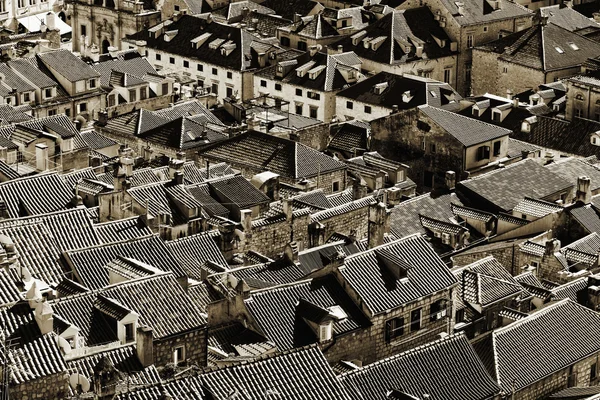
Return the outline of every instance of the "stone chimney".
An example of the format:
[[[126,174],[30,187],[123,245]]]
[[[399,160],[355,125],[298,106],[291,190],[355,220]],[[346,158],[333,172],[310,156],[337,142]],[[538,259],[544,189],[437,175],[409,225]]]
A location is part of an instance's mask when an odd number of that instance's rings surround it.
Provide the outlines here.
[[[354,179],[352,185],[352,194],[353,200],[357,200],[363,198],[367,195],[367,188],[366,186],[361,184],[360,179]]]
[[[218,243],[221,251],[225,257],[226,261],[231,262],[234,257],[234,251],[236,247],[235,232],[236,225],[232,223],[227,222],[223,222],[218,227],[220,234],[218,239]]]
[[[383,244],[384,242],[384,235],[386,232],[388,224],[388,213],[385,204],[381,203],[378,203],[369,207],[368,234],[368,248],[373,248]]]
[[[170,179],[174,180],[177,174],[177,173],[181,173],[183,177],[184,163],[182,160],[176,159],[171,159],[169,162],[169,175]]]
[[[545,246],[545,255],[549,256],[560,250],[561,246],[561,244],[560,240],[556,239],[550,239],[546,241]]]
[[[108,112],[104,111],[100,111],[98,114],[98,118],[97,123],[99,126],[104,126],[107,124],[108,120]]]
[[[138,327],[137,331],[136,340],[136,350],[138,358],[143,366],[147,367],[154,364],[153,351],[153,330],[149,327],[144,326],[142,327]]]
[[[287,222],[292,220],[293,213],[292,200],[288,198],[284,198],[283,200],[282,198],[283,213],[285,214]]]
[[[35,145],[36,151],[36,169],[41,172],[47,171],[49,167],[48,146],[42,143],[40,143]]]
[[[251,232],[252,228],[252,210],[248,209],[243,209],[241,210],[240,211],[240,218],[243,231],[247,234]]]
[[[177,171],[174,176],[172,182],[177,185],[182,185],[184,181],[184,176],[183,172],[179,171]]]
[[[453,171],[446,171],[445,176],[445,184],[447,189],[451,191],[454,191],[456,183],[456,173]]]
[[[591,181],[589,177],[585,176],[580,176],[577,180],[577,184],[576,201],[581,202],[584,204],[589,204],[591,200]]]
[[[48,31],[53,31],[57,29],[56,26],[55,18],[56,18],[55,14],[51,12],[48,12],[45,17],[45,23]]]

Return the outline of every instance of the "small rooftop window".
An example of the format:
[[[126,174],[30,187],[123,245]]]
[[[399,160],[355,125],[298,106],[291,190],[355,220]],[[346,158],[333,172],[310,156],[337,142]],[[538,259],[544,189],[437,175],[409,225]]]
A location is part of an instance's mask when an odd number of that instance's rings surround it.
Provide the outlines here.
[[[564,52],[564,51],[561,47],[557,46],[556,45],[555,49],[559,54],[563,54]]]
[[[577,51],[578,49],[579,51],[579,48],[575,43],[571,42],[568,43],[569,45],[572,49]]]

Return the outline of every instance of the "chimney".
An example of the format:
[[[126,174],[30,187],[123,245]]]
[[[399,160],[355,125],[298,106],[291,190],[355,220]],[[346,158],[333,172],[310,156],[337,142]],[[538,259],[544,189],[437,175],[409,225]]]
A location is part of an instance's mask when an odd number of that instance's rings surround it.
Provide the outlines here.
[[[521,157],[522,159],[526,159],[529,158],[530,152],[529,150],[522,150],[521,153]]]
[[[318,51],[319,49],[317,45],[313,45],[309,46],[309,51],[310,57],[314,57]]]
[[[177,185],[181,185],[183,184],[184,176],[183,172],[179,171],[178,171],[176,172],[175,173],[172,182]]]
[[[464,14],[464,3],[456,3],[457,9],[457,11],[458,15],[463,16]]]
[[[288,198],[284,198],[283,200],[282,198],[283,213],[285,214],[286,218],[287,221],[291,221],[293,215],[292,200]]]
[[[170,179],[175,179],[176,176],[179,171],[183,176],[183,172],[184,162],[181,160],[175,159],[171,159],[169,162],[169,175]]]
[[[546,26],[548,21],[548,16],[542,16],[544,15],[540,16],[539,23],[540,26]]]
[[[146,55],[146,50],[147,42],[144,40],[139,40],[135,42],[138,52],[141,55],[139,56],[145,57]]]
[[[34,312],[36,321],[40,330],[42,334],[46,334],[53,331],[53,313],[52,309],[48,303],[44,301],[40,306],[36,308]]]
[[[368,226],[368,248],[373,248],[383,244],[384,242],[384,236],[388,223],[388,213],[385,204],[381,203],[378,203],[369,207]]]
[[[394,104],[396,105],[392,105],[392,114],[393,114],[397,113],[399,109],[398,105]]]
[[[243,231],[247,234],[251,232],[252,228],[252,210],[248,209],[243,209],[241,210],[240,211],[240,219]]]
[[[447,189],[451,191],[455,190],[456,178],[456,173],[453,171],[446,171],[445,176],[445,184]]]
[[[45,17],[45,22],[47,29],[47,31],[55,31],[56,29],[55,16],[56,15],[51,12],[48,12]]]
[[[507,99],[512,100],[513,98],[513,91],[511,89],[507,89],[506,91],[507,97],[506,95]]]
[[[367,195],[367,188],[366,186],[361,184],[359,179],[354,179],[352,185],[352,196],[353,200],[357,200],[363,198]]]
[[[145,326],[141,327],[138,327],[137,331],[136,340],[136,349],[137,355],[143,367],[147,367],[154,364],[153,351],[153,332],[152,328]]]
[[[585,176],[582,176],[577,178],[577,184],[576,201],[585,204],[589,204],[591,200],[591,181],[589,177]]]
[[[99,113],[98,111],[98,118],[97,122],[98,126],[104,126],[107,124],[108,120],[108,112],[104,111],[100,111]]]
[[[513,104],[513,108],[518,108],[519,106],[519,98],[517,97],[513,97],[512,100]],[[511,91],[511,95],[512,97],[512,93]]]
[[[551,255],[560,250],[561,244],[561,242],[557,239],[551,239],[546,241],[545,246],[545,255]]]
[[[300,14],[296,13],[294,13],[293,18],[293,23],[297,23],[301,21],[302,19]]]
[[[423,46],[421,45],[417,45],[416,48],[416,57],[421,58],[422,58],[423,54]]]
[[[44,144],[40,143],[35,145],[36,151],[36,169],[41,172],[48,170],[49,165],[48,150],[48,146]]]

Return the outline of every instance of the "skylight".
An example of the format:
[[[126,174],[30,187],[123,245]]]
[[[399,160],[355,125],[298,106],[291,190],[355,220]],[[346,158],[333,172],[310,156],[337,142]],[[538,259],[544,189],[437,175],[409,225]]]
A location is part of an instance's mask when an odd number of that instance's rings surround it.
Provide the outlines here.
[[[570,47],[574,50],[579,50],[579,48],[575,43],[571,42],[568,43]]]
[[[559,54],[563,54],[564,52],[564,50],[560,47],[556,46],[555,49]]]

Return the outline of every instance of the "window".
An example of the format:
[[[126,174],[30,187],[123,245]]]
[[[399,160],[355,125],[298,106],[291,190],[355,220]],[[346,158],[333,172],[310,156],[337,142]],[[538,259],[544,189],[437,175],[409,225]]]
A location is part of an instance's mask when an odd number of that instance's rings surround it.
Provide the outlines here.
[[[295,90],[296,96],[302,96],[303,94],[302,89],[298,89],[298,88]]]
[[[48,116],[53,116],[57,115],[57,109],[52,109],[48,110]]]
[[[134,88],[133,90],[129,90],[129,102],[135,102],[137,100],[136,97],[136,91]]]
[[[366,106],[365,104],[364,108],[364,112],[368,114],[371,114],[372,108],[371,110],[371,106]]]
[[[87,36],[87,26],[85,25],[81,25],[80,27],[80,31],[82,36]]]
[[[590,366],[590,381],[593,381],[597,379],[597,363],[595,363]]]
[[[307,91],[307,97],[312,99],[319,100],[320,100],[320,93],[313,92],[309,91]]]
[[[353,109],[353,102],[349,101],[347,101],[346,106],[347,109]]]
[[[348,26],[348,22],[347,20],[343,20],[342,23],[342,28],[344,28]]]
[[[445,299],[441,299],[431,304],[430,309],[430,321],[435,321],[439,320],[443,318],[447,315],[446,301]]]
[[[260,82],[260,86],[263,87],[267,87],[267,83],[266,80],[261,80]]]
[[[30,99],[30,93],[27,92],[23,94],[23,100],[24,102],[28,102],[32,101]]]
[[[173,360],[174,364],[177,364],[182,362],[185,361],[185,347],[183,346],[180,346],[176,347],[173,353]]]
[[[90,79],[89,82],[89,87],[91,88],[95,88],[96,86],[96,80],[94,79]]]
[[[568,44],[573,50],[578,51],[579,49],[579,48],[575,43],[571,42],[568,43]]]
[[[167,83],[163,83],[162,86],[162,95],[167,95],[169,91],[169,84]]]
[[[218,95],[219,90],[218,89],[218,83],[213,83],[211,87],[211,92],[217,95]]]
[[[169,60],[170,64],[175,64],[175,59],[174,57],[170,57]]]
[[[202,72],[203,70],[203,65],[201,64],[197,64],[197,71],[198,71]]]
[[[161,54],[156,53],[155,56],[155,58],[157,61],[161,61]]]
[[[507,67],[503,67],[503,72],[504,74],[508,73],[508,68]]]
[[[488,31],[488,27],[486,26],[483,27],[483,32],[487,32]]]
[[[108,96],[108,106],[110,107],[115,106],[115,96],[116,95],[112,94]]]
[[[231,71],[227,71],[227,75],[226,73],[227,79],[232,79],[232,73]]]
[[[280,40],[282,46],[290,47],[290,39],[288,37],[284,37],[282,36]]]
[[[309,116],[312,118],[317,119],[318,112],[318,108],[316,107],[311,106],[309,109]]]
[[[465,78],[467,85],[470,85],[471,79],[472,64],[470,63],[466,63],[465,66]]]
[[[451,81],[451,69],[444,69],[444,82],[446,83],[450,83]]]
[[[411,318],[410,329],[412,333],[421,329],[421,318],[422,310],[419,309],[411,311]]]
[[[145,87],[141,87],[143,88],[140,88],[140,100],[145,100],[147,97],[147,91]]]
[[[431,128],[430,125],[423,121],[419,120],[417,120],[417,124],[416,125],[418,129],[425,132],[429,132]],[[424,150],[425,150],[424,146],[423,149]]]
[[[67,109],[65,109],[64,114],[68,117],[72,116],[71,115],[71,109],[69,108]]]
[[[87,110],[87,103],[81,103],[79,106],[80,112],[86,112]]]
[[[501,112],[497,111],[493,111],[492,114],[492,121],[497,122],[501,122],[502,118],[500,117],[502,116]]]
[[[499,156],[501,151],[501,141],[495,141],[493,145],[493,155],[495,156]]]
[[[338,192],[340,189],[340,182],[338,181],[334,181],[332,184],[332,191],[334,192]]]
[[[135,339],[134,324],[132,323],[128,323],[130,324],[125,324],[125,339],[126,343],[133,342]]]
[[[297,47],[298,45],[298,49],[302,51],[306,51],[307,49],[307,43],[303,41],[299,41]]]
[[[0,0],[0,12],[6,12],[6,0],[2,0],[1,2]]]
[[[218,72],[217,68],[212,68],[212,75],[217,75],[218,73]]]
[[[189,68],[189,61],[185,60],[183,62],[183,67],[185,68]]]
[[[479,161],[489,159],[490,155],[490,147],[488,146],[481,146],[477,149],[476,160]]]
[[[281,91],[282,89],[282,88],[281,84],[277,83],[275,85],[275,90],[277,91]]]
[[[52,96],[52,88],[46,88],[45,91],[45,98],[51,98]]]
[[[559,46],[555,46],[555,50],[560,54],[564,54],[564,50],[560,47]]]
[[[467,47],[470,48],[474,47],[474,36],[472,34],[468,34],[467,37],[466,44],[467,42]]]
[[[303,106],[300,104],[296,104],[295,109],[295,113],[298,115],[302,115],[303,113]]]
[[[233,92],[233,88],[231,87],[227,87],[226,90],[226,96],[230,98],[231,96],[232,98]]]
[[[178,12],[179,10],[180,12],[180,7],[178,5],[174,5],[174,11]]]
[[[582,111],[583,110],[575,108],[577,109],[574,109],[574,113],[575,117],[580,118],[582,118]]]
[[[430,153],[436,153],[436,145],[435,143],[431,143],[430,146]]]
[[[386,340],[391,341],[403,335],[404,333],[404,318],[398,317],[393,319],[386,321]]]
[[[320,325],[319,330],[319,338],[321,342],[330,340],[332,336],[332,327],[331,323],[326,325]]]

